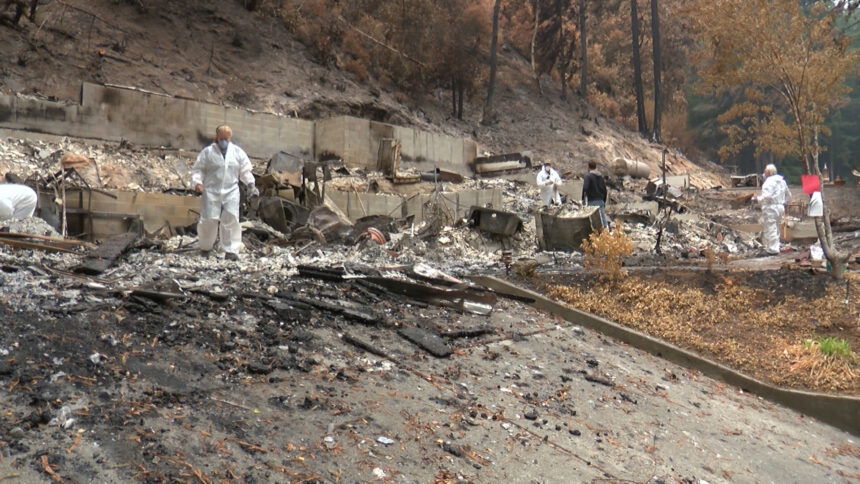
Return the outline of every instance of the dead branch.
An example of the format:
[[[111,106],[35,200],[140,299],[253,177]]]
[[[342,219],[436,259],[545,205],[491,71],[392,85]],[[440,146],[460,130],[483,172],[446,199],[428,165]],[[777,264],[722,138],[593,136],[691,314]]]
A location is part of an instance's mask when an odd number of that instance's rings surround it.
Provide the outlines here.
[[[109,22],[103,18],[85,9],[69,4],[62,0],[56,0],[56,3],[80,12],[90,16],[94,19],[96,19],[100,21],[108,26],[124,33],[128,33],[128,31]]]
[[[53,470],[49,463],[48,459],[48,455],[41,455],[41,463],[44,471],[53,478],[53,480],[60,483],[64,482],[62,478]]]
[[[426,69],[427,65],[411,56],[377,39],[348,22],[344,17],[339,15],[338,19],[348,27],[354,30],[362,36],[383,47],[415,63],[421,67]]]

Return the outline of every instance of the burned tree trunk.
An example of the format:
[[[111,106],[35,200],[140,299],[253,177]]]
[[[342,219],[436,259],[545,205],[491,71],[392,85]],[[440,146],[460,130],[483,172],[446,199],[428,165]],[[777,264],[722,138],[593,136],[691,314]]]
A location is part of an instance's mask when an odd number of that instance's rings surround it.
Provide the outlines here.
[[[823,211],[823,216],[819,217],[813,217],[819,241],[823,250],[826,260],[830,263],[831,269],[831,275],[838,280],[843,279],[844,275],[844,267],[849,258],[849,254],[838,251],[834,243],[830,218],[830,210],[824,198],[823,185],[823,179],[819,164],[819,157],[820,149],[818,139],[818,130],[816,126],[812,144],[811,163],[807,161],[809,157],[803,156],[804,166],[804,171],[818,176],[819,182],[819,186],[822,187],[821,194],[821,199]]]
[[[242,0],[244,5],[247,10],[251,11],[255,11],[259,7],[262,0]]]
[[[641,67],[640,48],[639,17],[637,0],[630,0],[631,9],[632,59],[634,74],[634,86],[636,97],[638,131],[644,135],[648,135],[647,121],[645,117],[644,100],[644,94]]]
[[[577,51],[576,44],[576,37],[569,31],[568,22],[566,22],[566,16],[570,13],[569,8],[569,2],[559,2],[557,14],[559,25],[559,36],[560,48],[557,63],[557,67],[562,85],[561,86],[561,99],[566,101],[568,85],[570,81],[570,74],[572,63]]]
[[[580,95],[583,99],[587,97],[588,71],[587,37],[586,16],[586,0],[579,0],[579,14],[578,21],[579,25],[580,41]]]
[[[498,33],[499,27],[499,20],[501,5],[501,0],[495,0],[493,15],[490,56],[490,72],[488,82],[486,102],[484,106],[482,124],[493,124],[495,117],[493,104],[494,102],[494,96],[497,67]]]
[[[540,96],[543,96],[543,91],[540,82],[540,74],[538,71],[536,63],[536,47],[540,21],[540,0],[533,0],[534,16],[534,24],[530,47],[531,51],[531,66],[537,90]]]
[[[661,120],[663,105],[661,90],[662,90],[661,76],[662,72],[661,42],[659,20],[658,0],[651,0],[652,41],[653,47],[654,90],[654,110],[653,129],[651,139],[655,142],[661,142]]]

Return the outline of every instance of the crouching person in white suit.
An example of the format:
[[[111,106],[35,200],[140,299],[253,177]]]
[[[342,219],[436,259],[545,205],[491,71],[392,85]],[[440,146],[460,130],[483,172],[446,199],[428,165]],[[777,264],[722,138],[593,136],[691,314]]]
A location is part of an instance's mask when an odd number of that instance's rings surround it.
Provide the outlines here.
[[[227,260],[236,260],[242,243],[239,221],[240,193],[238,182],[241,181],[247,185],[251,196],[259,195],[252,172],[252,165],[246,153],[238,146],[231,142],[232,132],[230,126],[222,125],[216,128],[215,141],[200,152],[192,169],[192,181],[197,192],[202,194],[201,210],[198,228],[199,248],[204,255],[209,255],[213,249],[220,223],[220,239]]]
[[[0,184],[0,221],[14,218],[18,219],[32,217],[37,204],[37,196],[35,191],[29,187],[25,185],[7,183],[5,184]]]

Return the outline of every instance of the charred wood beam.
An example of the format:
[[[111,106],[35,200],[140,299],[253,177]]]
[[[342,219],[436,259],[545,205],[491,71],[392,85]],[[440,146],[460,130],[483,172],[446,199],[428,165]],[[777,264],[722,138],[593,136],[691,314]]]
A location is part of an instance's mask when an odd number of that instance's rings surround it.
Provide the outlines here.
[[[374,314],[360,311],[330,302],[319,299],[315,299],[299,295],[300,294],[281,291],[275,295],[284,300],[291,305],[300,304],[345,317],[363,324],[375,326],[376,325],[389,325],[389,323],[382,318]]]
[[[400,336],[433,355],[440,358],[450,356],[453,352],[446,342],[438,335],[429,331],[419,328],[414,327],[412,328],[403,328],[397,332]]]
[[[396,359],[383,350],[348,333],[344,333],[342,337],[343,341],[374,355],[394,361],[396,361]]]
[[[73,272],[91,275],[97,275],[102,273],[114,264],[116,260],[120,257],[131,247],[135,244],[139,237],[138,234],[129,232],[111,237],[102,244],[88,253],[87,257],[83,263],[75,268]]]
[[[481,336],[495,334],[497,329],[487,326],[478,326],[480,327],[470,328],[440,333],[440,336],[451,339],[466,338],[472,338]]]

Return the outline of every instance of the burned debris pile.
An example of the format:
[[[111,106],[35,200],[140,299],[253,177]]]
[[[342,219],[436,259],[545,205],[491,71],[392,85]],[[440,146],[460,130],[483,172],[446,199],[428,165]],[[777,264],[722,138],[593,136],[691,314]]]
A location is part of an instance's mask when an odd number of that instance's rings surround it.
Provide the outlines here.
[[[482,477],[475,473],[502,469],[506,453],[487,450],[508,438],[522,446],[572,439],[571,449],[593,432],[599,444],[610,436],[638,448],[654,441],[633,423],[618,423],[617,414],[639,411],[702,382],[662,378],[664,362],[653,363],[646,376],[604,362],[603,357],[630,358],[629,350],[528,307],[531,300],[497,292],[470,282],[470,274],[499,274],[520,267],[576,272],[581,268],[580,242],[602,225],[596,207],[583,206],[576,174],[564,172],[563,205],[542,208],[530,161],[514,155],[483,159],[480,176],[470,177],[439,170],[419,173],[397,164],[378,171],[346,166],[337,159],[311,163],[286,153],[254,165],[260,197],[242,196],[242,253],[235,260],[200,253],[196,229],[199,199],[191,195],[185,173],[192,160],[184,153],[139,150],[127,145],[1,141],[0,161],[40,192],[40,217],[0,222],[0,384],[6,389],[0,400],[7,410],[0,422],[0,453],[20,469],[35,469],[39,477],[85,480],[304,482],[323,474],[335,482],[343,462],[361,462],[350,469],[365,480],[395,475],[420,475],[429,455],[443,476]],[[612,188],[607,209],[613,230],[623,230],[637,248],[629,263],[651,264],[659,236],[665,260],[706,259],[708,251],[742,257],[759,250],[753,233],[733,228],[756,217],[750,208],[730,209],[731,196],[671,179],[669,184],[625,175],[607,179]],[[125,183],[118,183],[126,155],[129,169],[142,170]],[[581,461],[591,462],[608,451],[597,444]],[[695,411],[684,407],[676,413],[694,423]],[[655,406],[648,418],[669,413]],[[628,475],[614,469],[598,475]]]
[[[594,209],[582,205],[580,173],[563,172],[562,205],[542,208],[532,169],[538,163],[519,153],[478,158],[475,167],[481,168],[472,178],[448,171],[417,172],[400,162],[396,148],[379,171],[350,166],[336,157],[315,163],[282,151],[269,160],[255,162],[255,176],[262,193],[258,198],[243,197],[243,242],[247,257],[237,264],[266,263],[291,272],[300,264],[333,265],[354,262],[377,266],[428,263],[459,276],[476,272],[510,270],[511,264],[534,261],[539,265],[579,268],[581,240],[602,227]],[[146,150],[126,144],[97,144],[66,140],[54,142],[8,139],[0,141],[0,168],[13,172],[40,193],[40,216],[51,225],[37,236],[73,235],[92,243],[102,243],[112,236],[131,231],[150,244],[156,242],[162,254],[193,254],[196,246],[196,223],[199,201],[191,195],[188,177],[193,153],[165,150]],[[737,203],[739,188],[695,187],[683,173],[652,176],[639,162],[622,159],[608,169],[609,197],[606,210],[612,227],[622,229],[635,246],[628,264],[700,263],[714,253],[724,260],[759,255],[758,213],[750,203]],[[786,239],[796,239],[802,252],[811,234],[801,208],[787,211]],[[50,240],[15,239],[9,234],[0,245],[52,250]],[[9,226],[2,230],[15,234],[28,233],[27,229]],[[850,216],[833,224],[853,228]]]

